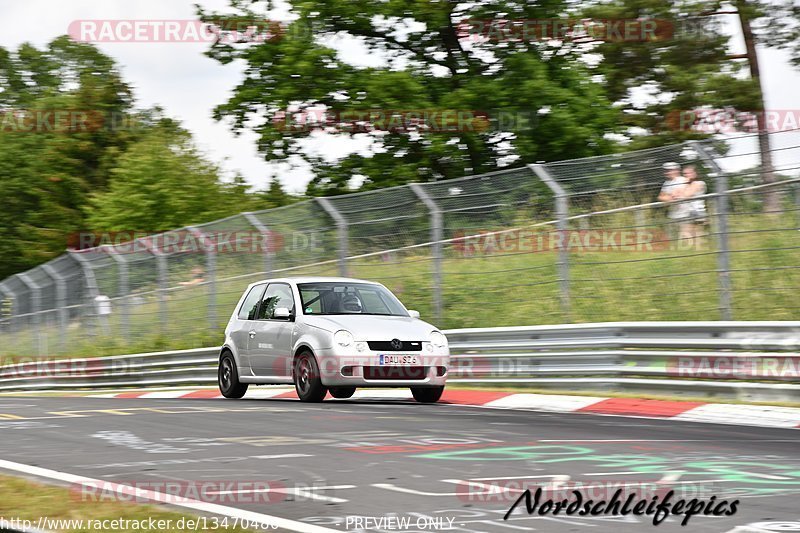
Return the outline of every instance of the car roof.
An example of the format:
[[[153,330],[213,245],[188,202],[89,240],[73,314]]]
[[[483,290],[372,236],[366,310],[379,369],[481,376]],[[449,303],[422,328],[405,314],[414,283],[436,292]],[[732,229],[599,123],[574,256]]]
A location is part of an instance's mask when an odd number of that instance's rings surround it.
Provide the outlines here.
[[[302,276],[300,277],[295,277],[273,278],[261,280],[251,283],[248,287],[269,282],[279,282],[300,284],[301,283],[342,282],[361,283],[380,285],[378,282],[353,278],[339,277],[313,276]]]

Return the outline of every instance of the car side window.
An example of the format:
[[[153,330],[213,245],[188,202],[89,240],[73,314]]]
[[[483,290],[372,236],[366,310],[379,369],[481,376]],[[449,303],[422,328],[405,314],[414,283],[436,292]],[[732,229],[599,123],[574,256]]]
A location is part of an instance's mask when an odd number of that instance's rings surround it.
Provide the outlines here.
[[[276,308],[283,307],[288,308],[290,313],[294,313],[294,301],[290,285],[279,283],[271,283],[268,287],[261,302],[258,314],[258,320],[270,319],[274,318],[274,312]]]
[[[265,285],[257,285],[252,288],[243,302],[238,314],[238,318],[241,320],[255,320],[256,315],[259,302],[264,291]]]

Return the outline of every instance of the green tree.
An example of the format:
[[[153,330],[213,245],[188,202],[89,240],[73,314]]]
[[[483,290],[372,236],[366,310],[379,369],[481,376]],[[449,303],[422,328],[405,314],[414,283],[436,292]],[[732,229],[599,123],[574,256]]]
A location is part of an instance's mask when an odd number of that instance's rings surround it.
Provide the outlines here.
[[[700,108],[752,107],[758,100],[758,92],[752,81],[739,76],[740,66],[728,61],[728,36],[723,34],[717,20],[706,16],[707,3],[697,2],[646,0],[613,0],[609,2],[593,2],[582,8],[581,14],[594,20],[652,20],[656,26],[657,39],[596,41],[591,43],[593,52],[603,56],[596,69],[602,77],[612,101],[623,110],[622,119],[633,139],[632,149],[673,143],[707,136],[691,129],[691,111]]]
[[[734,3],[739,20],[746,51],[741,57],[747,60],[751,81],[755,89],[758,100],[755,107],[749,109],[757,112],[756,118],[761,166],[761,183],[772,183],[778,180],[774,172],[771,143],[767,128],[767,121],[763,111],[767,109],[761,77],[761,71],[757,51],[758,44],[775,47],[788,50],[795,66],[800,66],[800,5],[791,0],[781,0],[768,2],[761,0],[736,0]],[[771,189],[765,193],[764,209],[768,212],[777,213],[780,209],[781,192],[776,189]],[[720,2],[713,2],[715,13],[721,9]]]
[[[87,127],[80,129],[57,128],[55,112],[92,113],[121,116],[129,112],[131,103],[130,89],[122,81],[112,60],[89,45],[75,43],[62,36],[40,50],[29,44],[23,44],[15,51],[0,49],[0,192],[5,201],[0,220],[0,277],[4,277],[54,257],[66,247],[68,234],[79,230],[83,224],[82,208],[90,191],[104,184],[107,167],[112,165],[115,157],[125,146],[132,133],[100,127]]]
[[[205,222],[229,214],[231,203],[225,193],[232,195],[220,181],[217,167],[203,158],[192,144],[190,135],[185,130],[180,132],[156,130],[147,134],[119,157],[117,166],[111,170],[111,176],[108,190],[93,194],[86,209],[87,223],[92,229],[107,231],[131,230],[152,232]]]
[[[0,279],[50,259],[63,252],[75,232],[94,230],[165,230],[192,222],[199,223],[241,211],[261,208],[262,203],[238,175],[231,183],[219,181],[217,168],[202,157],[192,145],[189,134],[159,108],[135,110],[131,90],[122,79],[114,61],[90,45],[59,37],[41,49],[25,43],[13,52],[0,48],[0,194],[5,199],[0,218]],[[57,112],[84,119],[76,125],[56,123]]]
[[[235,130],[249,127],[248,120],[257,118],[259,149],[267,160],[280,162],[297,156],[310,164],[315,176],[308,188],[311,194],[347,193],[353,176],[364,176],[362,189],[394,185],[414,181],[442,179],[495,170],[502,166],[593,155],[610,151],[612,144],[604,134],[614,131],[618,112],[611,106],[601,85],[592,81],[590,71],[577,49],[527,40],[494,40],[466,43],[458,24],[469,19],[487,19],[510,14],[521,19],[557,17],[566,9],[567,1],[551,0],[534,4],[526,1],[497,0],[475,4],[448,2],[389,2],[325,0],[314,2],[295,0],[289,3],[296,18],[278,38],[256,43],[216,42],[207,53],[223,63],[239,59],[247,63],[245,78],[229,100],[216,109],[216,118],[232,118]],[[480,119],[465,124],[459,131],[422,130],[357,133],[340,122],[330,129],[340,136],[370,135],[376,145],[371,154],[352,154],[333,164],[306,152],[304,148],[311,131],[287,131],[285,116],[321,108],[333,115],[369,110],[398,111],[428,110],[483,111],[496,120],[502,110],[507,119],[503,125],[495,121],[488,130]],[[387,58],[386,65],[364,68],[347,63],[324,40],[349,37]],[[232,0],[233,13],[199,13],[206,20],[224,21],[259,18],[244,1]],[[366,130],[376,129],[376,119],[365,118]]]
[[[268,188],[264,191],[259,193],[259,204],[261,209],[273,208],[288,205],[296,201],[296,198],[285,191],[278,179],[274,178],[270,181]]]
[[[600,42],[594,49],[604,57],[599,69],[607,83],[611,98],[623,107],[628,126],[643,127],[645,134],[634,137],[633,148],[671,143],[704,136],[692,130],[692,111],[700,108],[729,109],[756,113],[762,183],[775,182],[770,143],[764,115],[765,106],[757,48],[758,44],[788,49],[795,63],[800,65],[800,6],[792,0],[737,0],[730,2],[719,0],[685,0],[666,2],[655,0],[613,0],[609,2],[594,2],[583,10],[583,14],[598,19],[632,19],[644,17],[657,20],[665,29],[673,28],[674,32],[667,31],[665,38],[641,43],[619,42]],[[737,15],[745,47],[744,54],[730,54],[730,37],[721,31],[719,15]],[[778,210],[779,196],[776,190],[766,193],[765,210]],[[633,92],[642,87],[649,89],[651,97],[647,102],[636,102]]]

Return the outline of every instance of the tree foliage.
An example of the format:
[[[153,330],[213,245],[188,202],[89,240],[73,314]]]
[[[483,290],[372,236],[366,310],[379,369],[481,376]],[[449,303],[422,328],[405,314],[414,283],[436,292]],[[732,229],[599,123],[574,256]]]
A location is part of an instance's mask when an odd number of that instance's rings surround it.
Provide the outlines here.
[[[215,43],[207,54],[224,63],[242,59],[247,65],[245,77],[228,102],[217,107],[215,116],[232,118],[236,129],[246,128],[250,119],[259,135],[259,149],[269,161],[282,161],[299,156],[311,165],[315,175],[308,191],[315,194],[345,193],[352,178],[361,175],[365,189],[418,181],[443,179],[490,171],[506,165],[587,156],[607,152],[611,146],[605,135],[616,130],[617,114],[576,47],[528,40],[478,39],[466,44],[458,23],[474,19],[491,19],[503,14],[522,19],[558,17],[566,8],[566,2],[490,1],[472,5],[453,2],[389,2],[327,0],[312,2],[296,0],[289,2],[296,17],[278,38],[250,44]],[[327,130],[342,136],[370,135],[376,146],[371,154],[353,154],[333,163],[305,151],[304,146],[315,131],[286,132],[284,117],[320,109],[340,118],[346,112],[444,110],[484,112],[494,119],[502,112],[511,118],[506,123],[455,131],[433,131],[422,128],[399,131],[381,129],[374,120],[366,119],[368,133],[353,132],[336,124]],[[387,60],[380,66],[361,67],[344,61],[331,42],[348,38]],[[258,19],[246,2],[233,0],[230,13],[200,13],[205,20]]]
[[[94,229],[114,231],[129,230],[154,232],[199,223],[220,217],[224,212],[225,203],[222,197],[222,188],[218,180],[218,169],[203,159],[192,145],[188,134],[183,132],[152,131],[134,144],[119,158],[117,166],[111,170],[109,190],[93,194],[86,208],[87,224]]]
[[[27,43],[12,52],[0,47],[0,195],[5,204],[0,214],[0,278],[25,270],[63,253],[75,232],[117,229],[136,230],[162,230],[192,222],[198,223],[250,209],[261,209],[272,206],[272,201],[251,193],[241,178],[230,183],[222,181],[219,170],[193,148],[189,134],[159,109],[135,110],[131,88],[124,82],[113,60],[92,46],[59,37],[41,50]],[[59,128],[54,117],[57,112],[90,117],[79,127]]]
[[[682,113],[702,108],[756,111],[764,109],[759,82],[747,73],[748,67],[747,58],[732,53],[730,32],[722,31],[723,15],[734,15],[751,20],[759,27],[758,44],[786,48],[794,52],[794,60],[799,63],[800,9],[793,0],[762,1],[740,0],[732,3],[721,0],[686,0],[663,2],[656,0],[614,0],[592,2],[582,8],[583,15],[597,19],[653,19],[666,30],[664,39],[639,42],[598,42],[595,49],[603,58],[598,67],[612,100],[622,106],[626,125],[642,129],[631,147],[636,148],[675,142],[703,136],[691,130],[691,115]],[[739,28],[738,23],[732,28],[735,35]]]

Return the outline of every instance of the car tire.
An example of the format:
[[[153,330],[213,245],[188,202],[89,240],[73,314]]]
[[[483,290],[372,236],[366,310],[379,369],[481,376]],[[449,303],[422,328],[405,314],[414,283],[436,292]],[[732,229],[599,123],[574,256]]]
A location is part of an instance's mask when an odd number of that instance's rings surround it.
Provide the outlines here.
[[[438,402],[442,395],[444,390],[444,386],[440,386],[436,387],[411,387],[412,395],[417,402],[424,403],[434,403]]]
[[[339,399],[346,399],[352,397],[356,391],[356,387],[351,387],[344,386],[340,387],[330,387],[329,391],[332,397]]]
[[[298,355],[295,361],[293,374],[293,378],[297,394],[301,401],[310,402],[321,402],[325,397],[327,393],[327,389],[322,383],[319,368],[315,357],[311,352],[305,351]]]
[[[218,382],[219,390],[225,398],[238,399],[243,397],[248,389],[248,384],[239,382],[238,369],[234,357],[230,352],[227,352],[221,357],[218,369]]]

